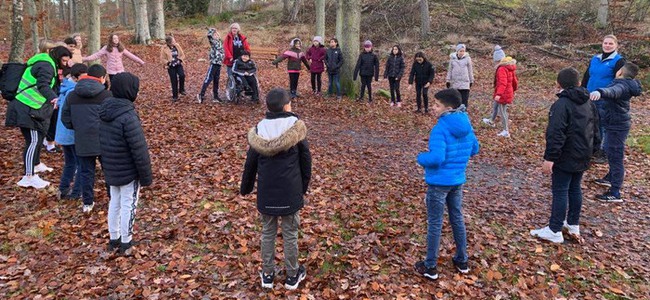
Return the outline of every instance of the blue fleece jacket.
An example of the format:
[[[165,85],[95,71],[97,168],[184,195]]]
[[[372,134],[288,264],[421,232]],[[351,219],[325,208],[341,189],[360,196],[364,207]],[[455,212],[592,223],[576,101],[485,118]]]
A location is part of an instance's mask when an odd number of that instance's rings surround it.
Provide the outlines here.
[[[429,152],[420,153],[417,157],[417,161],[425,170],[425,180],[427,184],[439,186],[454,186],[462,184],[466,182],[466,169],[469,158],[477,154],[479,150],[479,144],[472,127],[467,114],[463,111],[457,111],[452,113],[444,114],[438,119],[438,123],[434,126],[430,134],[429,145]]]
[[[66,146],[75,144],[74,134],[74,130],[68,129],[63,125],[61,115],[68,96],[74,89],[77,83],[69,79],[65,79],[61,85],[60,89],[60,93],[57,104],[59,109],[58,110],[58,115],[56,127],[55,142],[61,145],[65,145]]]

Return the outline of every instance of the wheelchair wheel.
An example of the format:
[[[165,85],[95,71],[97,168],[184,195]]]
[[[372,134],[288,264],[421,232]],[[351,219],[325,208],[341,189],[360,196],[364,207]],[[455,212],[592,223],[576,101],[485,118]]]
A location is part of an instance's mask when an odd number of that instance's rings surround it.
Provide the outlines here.
[[[238,99],[236,87],[236,83],[233,76],[229,76],[227,81],[226,90],[226,99],[228,102],[237,103]]]

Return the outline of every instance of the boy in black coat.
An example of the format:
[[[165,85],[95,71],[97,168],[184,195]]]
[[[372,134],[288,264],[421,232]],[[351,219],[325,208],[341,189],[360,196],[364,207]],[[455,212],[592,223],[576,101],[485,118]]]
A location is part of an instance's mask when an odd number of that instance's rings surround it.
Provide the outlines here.
[[[530,231],[531,235],[555,243],[563,243],[564,239],[562,230],[566,230],[570,236],[576,238],[580,241],[579,221],[582,202],[582,193],[581,184],[583,173],[589,168],[591,157],[600,144],[599,123],[597,108],[589,99],[589,94],[587,90],[580,86],[579,73],[575,68],[566,68],[559,72],[557,79],[558,85],[563,89],[557,94],[558,99],[550,108],[548,126],[546,132],[546,147],[542,169],[545,174],[552,174],[552,192],[553,196],[551,216],[548,227]]]
[[[426,58],[423,52],[417,52],[410,72],[408,81],[410,90],[415,80],[416,88],[416,96],[417,108],[416,113],[421,113],[422,100],[424,100],[424,112],[428,114],[428,90],[432,83],[435,77],[435,71],[434,67]]]
[[[366,87],[368,91],[368,103],[372,103],[372,82],[373,76],[375,81],[378,81],[379,77],[379,61],[377,55],[373,54],[372,42],[368,40],[364,42],[364,48],[363,52],[359,56],[355,68],[353,76],[353,80],[356,81],[357,76],[360,76],[361,80],[361,84],[360,95],[357,101],[362,101]]]
[[[240,193],[245,196],[253,191],[256,174],[258,183],[257,206],[263,224],[261,240],[263,267],[260,277],[263,288],[272,288],[275,275],[275,243],[278,219],[282,219],[282,230],[287,277],[285,283],[285,288],[292,290],[297,288],[299,284],[306,276],[306,269],[298,264],[298,251],[299,211],[304,205],[303,196],[307,191],[311,176],[311,156],[306,138],[307,130],[304,122],[291,112],[291,102],[286,91],[276,87],[267,94],[266,102],[268,110],[265,118],[249,131],[248,140],[250,147],[248,151],[241,183]]]
[[[609,171],[605,177],[595,181],[597,184],[609,187],[608,192],[596,196],[597,200],[604,202],[623,202],[620,192],[624,179],[624,151],[627,137],[631,128],[630,103],[632,97],[640,96],[642,91],[640,82],[634,78],[637,76],[639,69],[635,64],[627,62],[616,74],[616,77],[612,83],[605,88],[601,88],[591,93],[590,98],[595,101],[602,99],[604,102],[604,115],[601,121],[605,129],[604,148],[608,161],[609,167]]]
[[[108,251],[119,249],[121,254],[130,255],[133,250],[131,241],[133,232],[133,227],[139,195],[140,186],[149,186],[152,182],[152,174],[150,158],[147,144],[139,117],[133,105],[139,90],[139,78],[127,72],[114,75],[111,87],[113,97],[107,99],[102,103],[100,111],[101,124],[100,129],[101,161],[105,176],[106,184],[110,186],[110,198],[108,216],[108,225],[110,237]]]

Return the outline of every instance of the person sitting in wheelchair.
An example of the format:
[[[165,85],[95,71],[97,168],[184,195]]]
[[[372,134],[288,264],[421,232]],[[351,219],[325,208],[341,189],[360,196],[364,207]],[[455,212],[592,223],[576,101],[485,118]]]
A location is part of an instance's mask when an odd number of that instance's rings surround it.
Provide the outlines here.
[[[232,71],[234,79],[236,82],[240,83],[244,90],[247,95],[246,91],[250,91],[250,94],[253,102],[259,102],[258,86],[257,79],[255,75],[257,70],[255,62],[250,58],[250,52],[244,50],[241,57],[236,60],[233,65]]]

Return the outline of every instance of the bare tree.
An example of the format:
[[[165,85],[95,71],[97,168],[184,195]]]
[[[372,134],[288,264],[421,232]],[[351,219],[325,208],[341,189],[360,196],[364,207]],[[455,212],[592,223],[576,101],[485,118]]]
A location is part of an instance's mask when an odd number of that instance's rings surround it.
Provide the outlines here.
[[[88,43],[87,47],[89,53],[94,53],[100,50],[101,45],[100,38],[101,22],[100,5],[99,0],[88,0],[87,2],[89,6],[90,13],[89,18],[88,39]]]
[[[598,9],[597,20],[598,25],[602,27],[606,27],[608,25],[609,1],[607,0],[600,0],[599,3]]]
[[[289,18],[289,22],[290,22],[294,23],[298,21],[298,16],[300,9],[302,5],[302,0],[294,0],[294,1],[290,14]]]
[[[346,0],[344,1],[343,11],[344,29],[340,39],[344,57],[344,63],[341,74],[341,88],[348,96],[355,97],[358,91],[358,83],[353,80],[354,67],[359,54],[360,40],[361,0]]]
[[[36,10],[36,5],[35,0],[26,0],[27,9],[30,21],[31,37],[33,45],[33,49],[34,53],[39,53],[39,35],[38,22]]]
[[[290,11],[290,0],[283,0],[283,19],[289,19]]]
[[[345,0],[338,0],[337,3],[336,18],[336,22],[335,35],[337,39],[340,39],[342,35],[343,24],[344,22],[343,18],[343,14],[344,4]]]
[[[23,62],[25,40],[25,36],[23,28],[23,22],[24,18],[23,14],[24,10],[24,0],[12,0],[12,40],[11,49],[8,62]]]
[[[151,37],[155,39],[165,39],[165,24],[164,5],[163,0],[150,0],[149,3],[150,5],[149,14],[151,18],[149,25],[150,25],[150,29]]]
[[[66,16],[65,1],[63,0],[59,0],[58,4],[59,14],[60,19],[64,22],[66,21]]]
[[[423,40],[427,39],[430,31],[430,15],[428,1],[426,0],[420,0],[421,25],[420,35],[422,40]]]
[[[149,28],[148,16],[147,11],[147,0],[135,0],[135,15],[136,13],[135,22],[136,26],[135,27],[135,43],[143,44],[147,44],[151,39]]]
[[[222,12],[223,0],[210,0],[210,2],[208,8],[208,15],[216,15]]]
[[[51,28],[51,22],[52,2],[50,1],[39,0],[39,1],[41,5],[41,9],[39,12],[39,16],[43,16],[38,18],[40,19],[44,38],[48,39],[52,36],[50,28]]]
[[[72,32],[76,32],[79,30],[77,10],[77,0],[68,0],[69,16],[69,21],[70,31]]]
[[[325,33],[325,0],[316,0],[316,29],[315,31],[318,36],[324,37]]]

